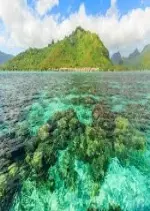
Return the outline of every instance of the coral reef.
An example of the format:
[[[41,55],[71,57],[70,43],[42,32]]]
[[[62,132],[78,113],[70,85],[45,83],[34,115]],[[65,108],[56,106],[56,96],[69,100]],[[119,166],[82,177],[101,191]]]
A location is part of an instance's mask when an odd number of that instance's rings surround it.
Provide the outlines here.
[[[133,128],[128,119],[121,116],[118,116],[110,111],[103,103],[98,103],[93,109],[92,115],[93,117],[93,121],[91,125],[86,125],[81,123],[76,113],[72,108],[65,111],[57,112],[37,130],[36,136],[32,137],[29,133],[28,128],[25,122],[18,124],[14,133],[14,137],[19,140],[14,144],[18,143],[13,150],[9,147],[8,152],[2,153],[1,158],[8,162],[4,168],[1,168],[2,171],[0,175],[0,198],[3,202],[1,206],[3,207],[6,202],[6,194],[10,189],[10,181],[13,181],[13,191],[11,191],[11,198],[22,182],[29,176],[34,178],[34,180],[40,183],[44,180],[48,182],[48,186],[51,192],[53,192],[57,186],[55,179],[59,177],[65,187],[71,191],[76,191],[77,183],[80,175],[76,169],[76,161],[80,161],[89,166],[88,167],[90,176],[92,182],[91,197],[98,196],[101,187],[102,181],[104,181],[107,170],[111,159],[116,157],[121,161],[127,161],[129,156],[132,151],[143,152],[145,148],[146,144],[145,138],[142,133]],[[57,174],[53,172],[49,173],[55,164],[57,168]],[[120,208],[115,206],[110,206],[110,210],[120,210]],[[98,210],[94,206],[89,206],[88,210]],[[92,104],[93,104],[92,99],[88,98],[85,100]],[[27,137],[23,143],[21,137]],[[63,152],[60,160],[59,156],[60,152]],[[34,117],[34,118],[38,118],[36,111]],[[7,153],[8,159],[5,158]]]

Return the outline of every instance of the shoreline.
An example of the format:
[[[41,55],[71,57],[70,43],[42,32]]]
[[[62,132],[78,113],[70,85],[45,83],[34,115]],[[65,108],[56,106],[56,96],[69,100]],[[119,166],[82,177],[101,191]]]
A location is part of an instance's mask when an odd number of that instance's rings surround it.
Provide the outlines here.
[[[100,71],[98,72],[103,71],[105,70],[100,70],[100,68],[96,68],[86,67],[82,68],[84,67],[80,68],[76,67],[78,68],[70,68],[62,67],[64,68],[53,69],[53,71],[68,72],[96,72]],[[47,70],[50,71],[50,69]]]
[[[96,67],[95,68],[91,67],[86,67],[78,68],[80,67],[74,68],[69,68],[64,67],[60,68],[56,68],[42,69],[0,69],[0,72],[86,72],[84,73],[89,72],[141,72],[150,71],[147,69],[134,69],[136,70],[132,69],[115,69],[117,68],[111,69],[103,69]]]
[[[57,72],[100,72],[109,71],[113,71],[109,69],[107,70],[101,69],[97,67],[93,68],[94,67],[86,67],[78,68],[80,67],[72,68],[63,67],[61,68],[56,68],[40,69],[20,69],[22,70],[18,69],[0,69],[1,72],[4,71],[2,72],[7,71],[21,71],[19,72],[23,71],[30,72],[28,71],[43,72],[48,72],[52,71]]]
[[[17,71],[18,72],[33,72],[31,71],[38,72],[117,72],[130,71],[126,69],[123,70],[119,70],[114,68],[115,69],[103,69],[95,67],[95,68],[86,67],[82,68],[84,67],[80,68],[79,67],[75,68],[67,68],[63,67],[65,68],[57,68],[41,69],[0,69],[0,72],[7,72],[5,71],[13,72]]]

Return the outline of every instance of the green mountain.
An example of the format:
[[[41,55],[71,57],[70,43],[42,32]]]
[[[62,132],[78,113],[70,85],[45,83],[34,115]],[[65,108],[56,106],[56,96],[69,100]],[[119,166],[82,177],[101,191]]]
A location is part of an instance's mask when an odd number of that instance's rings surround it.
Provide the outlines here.
[[[0,51],[0,64],[2,64],[13,58],[13,55],[7,54],[3,52]]]
[[[130,54],[129,55],[128,59],[133,59],[138,56],[140,55],[140,53],[138,49],[137,48]]]
[[[120,52],[116,52],[118,53],[114,53],[111,58],[112,61],[114,65],[122,65],[123,63],[123,62]]]
[[[42,49],[35,49],[31,48],[26,51],[21,53],[3,66],[4,69],[11,70],[46,70],[50,69],[71,68],[84,68],[86,67],[104,69],[108,69],[112,68],[112,63],[109,57],[109,53],[105,46],[104,46],[102,42],[96,34],[89,31],[86,31],[79,27],[69,36],[65,38],[61,41],[56,42],[58,43],[53,43]]]
[[[146,45],[148,46],[145,46],[142,52],[140,54],[139,51],[137,49],[131,54],[130,54],[128,58],[124,58],[123,65],[124,63],[124,66],[128,67],[128,68],[137,70],[150,69],[150,45]]]

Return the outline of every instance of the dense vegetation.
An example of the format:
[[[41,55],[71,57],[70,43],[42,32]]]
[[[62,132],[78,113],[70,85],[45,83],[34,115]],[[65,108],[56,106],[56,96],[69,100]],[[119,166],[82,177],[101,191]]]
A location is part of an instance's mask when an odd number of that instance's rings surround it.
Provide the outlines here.
[[[94,68],[101,70],[119,70],[117,71],[126,70],[135,70],[150,69],[150,45],[145,46],[141,54],[137,49],[126,58],[123,58],[119,52],[115,53],[110,60],[108,51],[99,38],[96,34],[89,31],[85,31],[79,26],[71,35],[56,43],[53,42],[46,47],[41,49],[31,48],[21,53],[15,57],[8,61],[11,57],[5,60],[7,62],[0,68],[6,70],[50,70],[55,69],[62,70],[72,68],[82,69],[86,68],[85,70],[89,69]],[[0,65],[1,63],[1,52],[0,54]]]
[[[71,68],[84,68],[86,67],[104,69],[108,69],[112,68],[112,64],[109,58],[109,53],[97,35],[88,31],[83,30],[82,28],[78,27],[72,34],[61,41],[56,42],[58,43],[53,43],[42,49],[33,49],[31,48],[24,52],[20,54],[6,64],[3,68],[9,70],[46,70],[50,69]]]

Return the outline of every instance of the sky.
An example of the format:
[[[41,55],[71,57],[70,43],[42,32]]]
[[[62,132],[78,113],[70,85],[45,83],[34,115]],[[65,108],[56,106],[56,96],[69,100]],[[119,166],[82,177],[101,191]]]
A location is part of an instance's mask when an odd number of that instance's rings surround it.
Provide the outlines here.
[[[16,55],[17,54],[31,47],[41,48],[46,46],[54,40],[55,42],[62,39],[66,36],[70,35],[75,29],[76,27],[80,26],[86,30],[97,33],[100,38],[111,54],[119,51],[124,56],[126,56],[136,48],[137,48],[141,51],[145,45],[150,44],[150,0],[0,0],[0,51]]]

